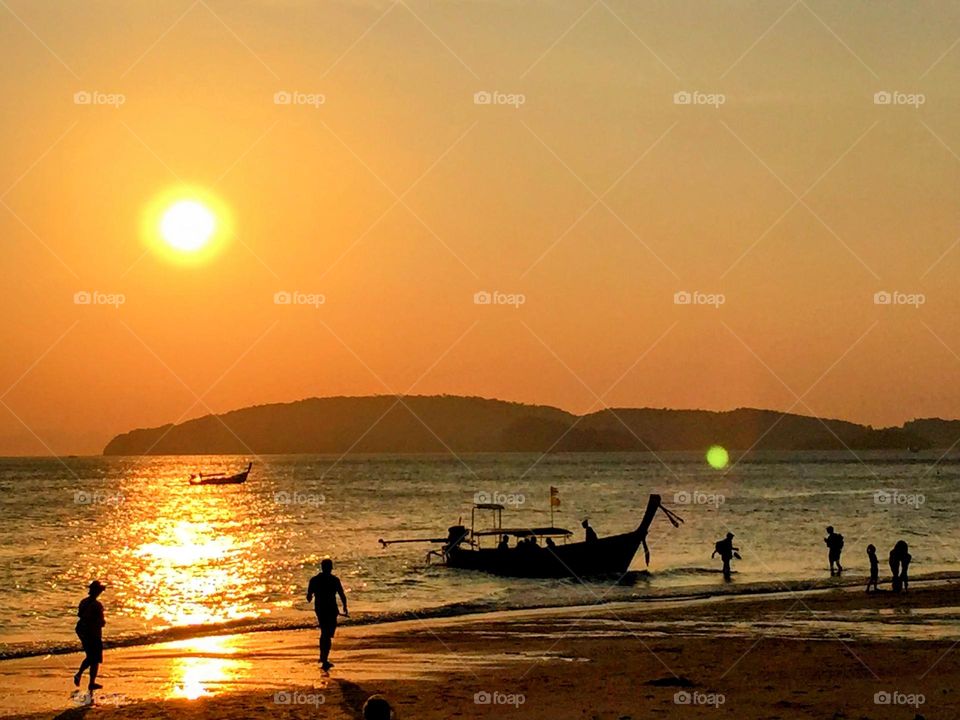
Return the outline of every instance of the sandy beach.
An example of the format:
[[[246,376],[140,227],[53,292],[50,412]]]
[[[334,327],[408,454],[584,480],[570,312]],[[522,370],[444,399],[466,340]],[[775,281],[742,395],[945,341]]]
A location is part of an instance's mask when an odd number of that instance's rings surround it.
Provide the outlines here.
[[[365,698],[382,692],[395,704],[398,718],[429,720],[448,718],[584,718],[599,720],[648,717],[825,718],[952,718],[960,716],[960,694],[955,683],[960,657],[952,650],[960,640],[960,587],[939,581],[916,584],[906,596],[884,592],[868,596],[858,586],[806,592],[626,603],[508,612],[341,628],[334,649],[335,668],[327,677],[316,667],[316,634],[311,631],[286,631],[217,636],[108,651],[95,707],[80,707],[70,680],[78,655],[55,655],[0,662],[0,701],[5,715],[35,718],[214,718],[297,717],[356,718]]]

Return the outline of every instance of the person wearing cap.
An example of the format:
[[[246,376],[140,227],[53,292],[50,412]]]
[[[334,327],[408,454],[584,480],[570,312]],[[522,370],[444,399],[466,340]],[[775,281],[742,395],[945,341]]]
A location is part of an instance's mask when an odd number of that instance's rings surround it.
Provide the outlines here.
[[[332,574],[333,561],[326,557],[321,563],[321,572],[309,580],[307,592],[307,602],[313,601],[320,631],[320,638],[319,642],[320,656],[319,661],[323,670],[327,671],[334,666],[329,660],[329,655],[336,630],[340,612],[337,603],[338,596],[343,607],[343,614],[348,617],[347,600],[341,582],[338,577]]]
[[[76,625],[76,632],[81,642],[85,656],[74,678],[74,685],[79,687],[82,675],[85,670],[89,669],[89,690],[91,694],[102,686],[96,683],[99,666],[103,661],[102,629],[105,625],[104,609],[98,598],[107,587],[98,580],[93,580],[88,587],[88,596],[82,599],[79,605],[77,613],[79,619]]]
[[[730,562],[733,557],[740,559],[739,548],[733,546],[732,543],[734,536],[733,532],[728,532],[725,539],[715,542],[715,549],[711,555],[711,559],[719,554],[723,562],[723,575],[725,580],[731,580],[731,573]]]

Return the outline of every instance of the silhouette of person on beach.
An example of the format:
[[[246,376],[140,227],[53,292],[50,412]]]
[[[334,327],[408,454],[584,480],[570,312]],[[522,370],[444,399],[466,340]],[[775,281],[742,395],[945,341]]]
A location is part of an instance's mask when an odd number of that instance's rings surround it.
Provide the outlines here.
[[[905,541],[901,540],[896,543],[894,547],[890,552],[888,560],[892,575],[892,588],[894,592],[899,592],[907,589],[908,579],[907,572],[912,557],[909,552],[908,544]]]
[[[841,555],[844,544],[844,539],[842,535],[834,532],[833,526],[826,527],[827,537],[823,540],[828,549],[828,556],[830,567],[831,576],[841,574],[843,570],[840,560]]]
[[[711,555],[712,560],[718,553],[723,561],[723,576],[728,582],[731,578],[731,571],[730,562],[732,558],[742,559],[739,554],[739,549],[732,544],[734,536],[733,532],[728,532],[725,539],[720,540],[715,543],[715,549]]]
[[[346,597],[341,582],[338,577],[332,574],[333,561],[326,557],[321,563],[321,572],[310,579],[306,597],[308,602],[313,601],[320,631],[320,638],[319,642],[320,654],[319,661],[323,670],[329,670],[333,665],[329,660],[329,655],[336,630],[340,612],[337,603],[337,595],[343,607],[343,615],[349,617]]]
[[[387,700],[381,695],[372,695],[364,704],[362,711],[363,720],[391,720],[393,717],[393,711],[391,706]]]
[[[85,656],[77,672],[74,676],[74,685],[79,688],[83,672],[89,668],[89,691],[91,700],[94,691],[103,687],[96,682],[99,666],[103,661],[103,652],[102,629],[105,625],[104,609],[98,598],[106,588],[99,580],[93,580],[88,587],[88,596],[82,599],[78,606],[76,632],[81,642]]]
[[[598,536],[596,532],[589,524],[588,518],[582,521],[582,526],[585,530],[585,541],[592,542],[598,540]]]
[[[879,561],[876,552],[876,547],[872,544],[868,544],[866,551],[870,565],[870,574],[866,588],[866,592],[869,593],[872,585],[874,591],[878,591],[879,567]]]
[[[502,535],[497,547],[499,551],[500,550],[509,550],[509,539],[507,535]]]

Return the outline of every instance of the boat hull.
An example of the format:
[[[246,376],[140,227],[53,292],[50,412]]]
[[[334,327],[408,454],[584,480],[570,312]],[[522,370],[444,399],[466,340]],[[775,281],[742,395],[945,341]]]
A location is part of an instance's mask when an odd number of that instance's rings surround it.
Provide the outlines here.
[[[247,479],[249,471],[245,471],[236,475],[227,477],[221,477],[190,479],[190,485],[221,485],[240,484],[244,483]]]
[[[552,548],[542,547],[499,549],[474,549],[457,547],[446,554],[446,566],[461,569],[475,570],[502,576],[537,578],[620,576],[625,575],[646,534],[634,530],[633,532],[601,538],[596,540],[556,545]]]

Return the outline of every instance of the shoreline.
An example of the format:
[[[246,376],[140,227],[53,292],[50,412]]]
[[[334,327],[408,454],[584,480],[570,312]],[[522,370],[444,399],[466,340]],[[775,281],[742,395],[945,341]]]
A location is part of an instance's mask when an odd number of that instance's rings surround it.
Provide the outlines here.
[[[867,582],[865,576],[744,583],[715,586],[698,585],[664,588],[646,595],[629,599],[601,597],[596,603],[566,602],[509,605],[499,606],[492,602],[481,601],[451,604],[422,609],[355,613],[340,627],[376,626],[412,620],[441,620],[453,618],[480,618],[493,614],[543,610],[572,610],[599,605],[622,604],[645,605],[726,598],[775,596],[781,593],[803,593],[863,587]],[[269,633],[310,630],[317,626],[312,616],[307,620],[281,620],[270,623],[265,619],[240,620],[221,624],[164,628],[151,632],[105,640],[105,650],[138,647],[224,635]],[[71,640],[42,646],[18,644],[0,644],[0,663],[18,659],[77,653],[77,641]],[[945,571],[916,575],[911,581],[914,585],[960,581],[960,573]],[[642,571],[634,574],[642,577],[646,574]]]
[[[677,692],[724,695],[723,704],[697,707],[693,694],[687,710],[694,717],[794,718],[819,717],[903,718],[906,707],[876,705],[875,693],[922,694],[931,717],[960,717],[960,692],[955,687],[960,655],[952,652],[960,638],[960,583],[918,580],[908,594],[866,594],[853,586],[749,595],[718,596],[661,602],[620,602],[571,607],[530,609],[342,627],[334,644],[335,671],[325,677],[316,666],[316,630],[221,635],[108,650],[97,714],[108,720],[170,718],[252,718],[303,715],[303,699],[312,696],[322,718],[354,718],[365,695],[383,691],[401,707],[400,719],[445,720],[450,717],[597,718],[611,720],[677,714]],[[12,659],[0,663],[0,714],[27,717],[80,717],[83,711],[70,698],[70,677],[79,654]],[[521,706],[475,703],[485,693],[525,698]],[[924,630],[944,616],[958,632],[954,639]],[[874,628],[895,630],[888,640],[871,637]]]

